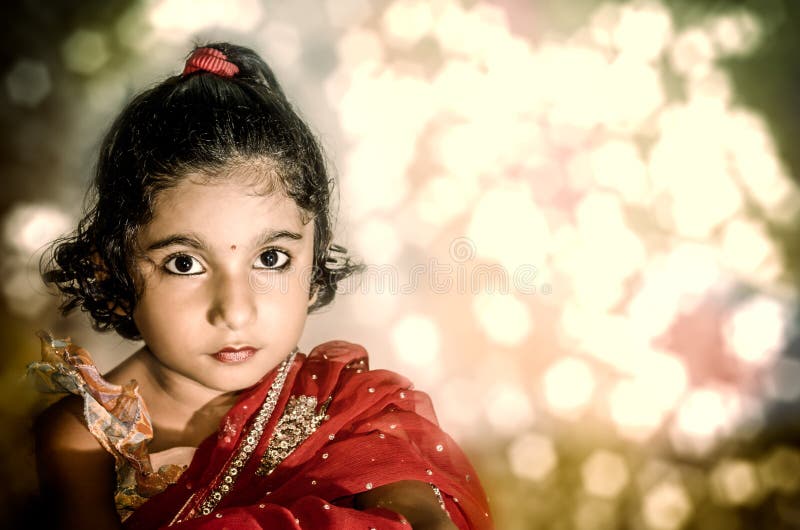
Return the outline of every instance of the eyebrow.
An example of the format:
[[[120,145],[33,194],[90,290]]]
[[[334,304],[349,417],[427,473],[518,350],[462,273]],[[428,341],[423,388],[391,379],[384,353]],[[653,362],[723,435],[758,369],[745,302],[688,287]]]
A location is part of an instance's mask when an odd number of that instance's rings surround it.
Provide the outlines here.
[[[256,246],[262,246],[270,244],[278,240],[284,239],[288,239],[297,241],[302,239],[303,235],[297,232],[286,230],[267,230],[260,235],[260,236],[257,240]]]
[[[185,246],[199,250],[207,250],[207,245],[204,244],[201,239],[193,234],[174,234],[158,240],[147,246],[146,251],[151,251],[173,246]],[[256,246],[262,246],[267,245],[282,239],[296,240],[300,240],[304,237],[300,233],[287,230],[265,230],[256,240]]]

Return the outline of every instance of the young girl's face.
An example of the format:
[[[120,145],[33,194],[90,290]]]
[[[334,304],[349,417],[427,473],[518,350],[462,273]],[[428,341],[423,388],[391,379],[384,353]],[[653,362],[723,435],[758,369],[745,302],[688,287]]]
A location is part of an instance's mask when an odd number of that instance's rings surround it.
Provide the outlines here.
[[[269,195],[262,194],[251,183],[257,180],[256,169],[240,168],[229,179],[207,183],[198,175],[189,175],[174,188],[161,192],[156,200],[153,220],[140,231],[138,243],[144,255],[136,261],[143,283],[143,293],[134,310],[134,320],[147,346],[163,369],[194,381],[207,388],[225,392],[239,390],[253,385],[292,351],[301,335],[307,315],[313,254],[313,226],[292,200],[279,191]]]

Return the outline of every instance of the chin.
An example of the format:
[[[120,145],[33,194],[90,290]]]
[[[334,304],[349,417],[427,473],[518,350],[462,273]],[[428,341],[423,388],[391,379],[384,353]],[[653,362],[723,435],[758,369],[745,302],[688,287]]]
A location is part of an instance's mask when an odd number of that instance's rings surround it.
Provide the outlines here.
[[[228,378],[220,380],[209,381],[206,385],[208,387],[223,392],[237,392],[251,387],[260,381],[261,377],[249,377],[247,378]]]

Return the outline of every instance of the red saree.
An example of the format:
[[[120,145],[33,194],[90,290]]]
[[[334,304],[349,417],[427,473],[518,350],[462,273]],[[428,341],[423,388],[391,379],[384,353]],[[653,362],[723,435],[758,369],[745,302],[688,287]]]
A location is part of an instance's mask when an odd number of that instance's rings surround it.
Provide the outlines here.
[[[428,395],[411,389],[410,381],[390,371],[367,369],[367,353],[362,347],[342,341],[333,341],[315,347],[309,355],[298,354],[286,368],[281,392],[268,396],[281,372],[277,368],[255,387],[245,392],[223,419],[221,430],[199,446],[188,469],[166,490],[148,499],[124,523],[131,530],[171,527],[182,529],[334,529],[353,528],[408,529],[408,524],[399,514],[379,507],[362,511],[353,508],[353,495],[404,479],[430,483],[453,522],[461,529],[492,529],[486,498],[474,470],[453,440],[439,429]],[[274,400],[274,410],[259,430],[252,430],[265,401]]]

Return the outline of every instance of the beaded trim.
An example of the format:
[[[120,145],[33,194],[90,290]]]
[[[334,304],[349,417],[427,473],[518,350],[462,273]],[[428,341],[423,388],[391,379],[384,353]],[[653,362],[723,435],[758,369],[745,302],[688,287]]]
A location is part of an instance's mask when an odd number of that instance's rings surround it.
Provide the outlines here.
[[[220,484],[212,490],[201,506],[199,511],[203,515],[209,515],[214,510],[221,500],[232,488],[241,469],[245,466],[257,445],[263,433],[265,427],[272,415],[284,385],[287,376],[298,350],[296,348],[279,366],[276,376],[258,413],[250,430],[240,443],[235,456],[228,466]]]
[[[431,483],[430,484],[430,485],[438,501],[440,508],[447,513],[447,510],[446,505],[440,490],[435,484]],[[449,512],[448,515],[449,517]]]
[[[325,418],[325,412],[330,401],[330,397],[316,412],[317,398],[313,396],[300,395],[291,397],[286,406],[284,412],[273,433],[267,449],[261,459],[261,463],[256,473],[259,477],[268,475],[304,441],[315,431]]]

